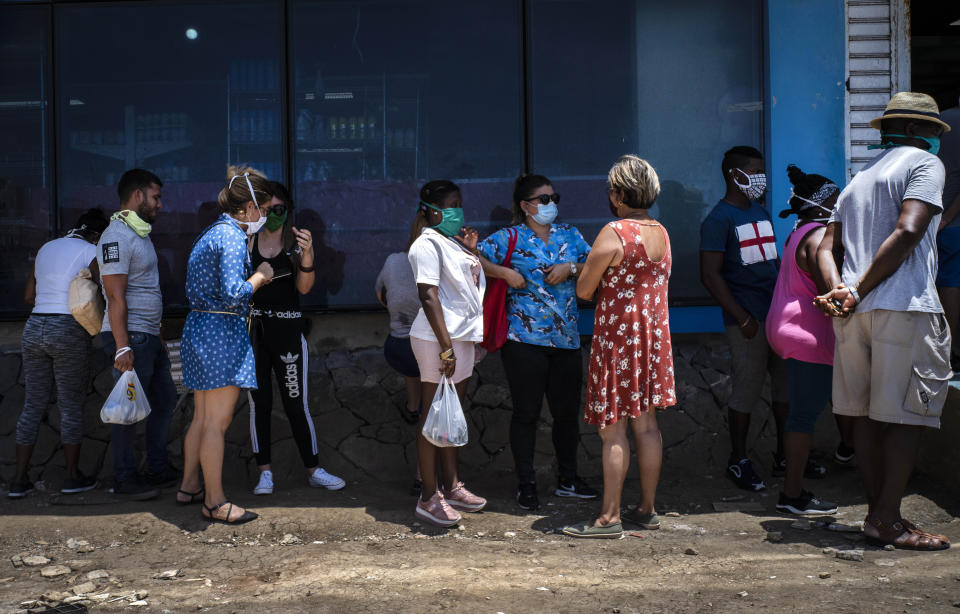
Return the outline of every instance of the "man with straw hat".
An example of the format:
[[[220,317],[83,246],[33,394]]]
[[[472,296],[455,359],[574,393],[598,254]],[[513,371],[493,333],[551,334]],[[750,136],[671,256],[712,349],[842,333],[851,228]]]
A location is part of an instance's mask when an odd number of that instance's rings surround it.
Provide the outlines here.
[[[869,123],[881,131],[881,143],[872,147],[885,150],[856,175],[840,195],[817,254],[821,273],[833,291],[817,298],[818,305],[835,318],[836,341],[833,386],[833,412],[855,417],[854,446],[869,503],[863,531],[869,543],[918,550],[940,550],[950,547],[946,537],[923,532],[900,515],[900,504],[918,452],[924,427],[938,428],[952,372],[950,366],[950,334],[935,287],[937,270],[936,231],[943,209],[941,198],[946,171],[937,156],[940,135],[951,127],[940,119],[938,107],[929,95],[902,91],[891,99],[883,115]]]

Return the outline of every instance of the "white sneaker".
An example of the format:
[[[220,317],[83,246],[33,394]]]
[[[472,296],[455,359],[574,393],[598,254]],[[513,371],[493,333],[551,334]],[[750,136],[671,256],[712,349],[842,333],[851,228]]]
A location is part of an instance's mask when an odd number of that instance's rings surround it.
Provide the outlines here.
[[[269,495],[273,493],[274,487],[272,472],[273,471],[267,470],[261,472],[258,484],[253,490],[253,494],[258,495]]]
[[[342,489],[345,485],[345,481],[342,479],[327,472],[322,468],[318,467],[309,477],[309,485],[316,488],[323,487],[329,490],[337,490]]]

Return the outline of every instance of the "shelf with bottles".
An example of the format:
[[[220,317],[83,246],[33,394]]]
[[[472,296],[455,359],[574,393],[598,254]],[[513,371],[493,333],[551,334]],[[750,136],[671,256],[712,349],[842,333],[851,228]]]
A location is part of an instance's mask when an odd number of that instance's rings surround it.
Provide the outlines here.
[[[281,127],[282,123],[279,109],[256,110],[231,110],[229,131],[232,145],[277,145],[281,143],[282,131]]]
[[[133,106],[129,105],[124,108],[124,130],[75,130],[70,133],[70,148],[85,152],[125,161],[126,167],[139,166],[144,160],[192,146],[189,136],[187,113],[162,113],[136,114]]]

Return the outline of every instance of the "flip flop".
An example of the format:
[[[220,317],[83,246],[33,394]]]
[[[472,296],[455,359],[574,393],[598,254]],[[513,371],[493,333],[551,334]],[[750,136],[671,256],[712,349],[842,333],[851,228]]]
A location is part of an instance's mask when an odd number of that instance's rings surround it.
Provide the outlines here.
[[[623,532],[622,523],[618,522],[605,526],[597,526],[591,522],[584,522],[574,525],[570,525],[562,529],[561,533],[568,536],[579,538],[606,539],[619,539],[623,537]]]

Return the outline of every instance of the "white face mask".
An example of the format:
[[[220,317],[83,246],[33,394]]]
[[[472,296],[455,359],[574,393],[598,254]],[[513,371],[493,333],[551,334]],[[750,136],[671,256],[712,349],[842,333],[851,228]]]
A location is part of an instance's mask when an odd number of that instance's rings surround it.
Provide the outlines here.
[[[730,171],[733,175],[733,181],[747,198],[752,201],[756,201],[766,192],[767,182],[765,173],[748,174],[740,169],[733,169]],[[737,171],[747,177],[748,183],[744,184],[738,180]]]
[[[261,230],[268,219],[263,215],[259,208],[252,185],[249,179],[249,173],[244,173],[243,175],[248,185],[252,199],[257,209],[260,218],[255,222],[245,222],[246,226],[246,234],[251,235],[255,234]],[[231,187],[233,182],[239,175],[236,175],[231,178],[228,188]]]

